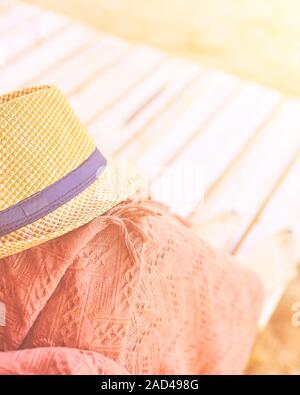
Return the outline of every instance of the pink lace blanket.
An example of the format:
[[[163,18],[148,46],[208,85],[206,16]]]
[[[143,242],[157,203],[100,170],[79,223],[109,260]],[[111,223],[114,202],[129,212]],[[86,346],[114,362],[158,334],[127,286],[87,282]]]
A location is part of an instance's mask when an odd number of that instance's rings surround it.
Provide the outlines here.
[[[61,237],[10,257],[0,260],[0,301],[6,306],[5,326],[0,326],[0,373],[41,374],[113,374],[120,373],[155,374],[242,373],[248,358],[255,335],[262,298],[261,286],[255,275],[236,263],[229,255],[212,249],[198,238],[186,224],[158,203],[150,202],[124,202],[86,225]]]

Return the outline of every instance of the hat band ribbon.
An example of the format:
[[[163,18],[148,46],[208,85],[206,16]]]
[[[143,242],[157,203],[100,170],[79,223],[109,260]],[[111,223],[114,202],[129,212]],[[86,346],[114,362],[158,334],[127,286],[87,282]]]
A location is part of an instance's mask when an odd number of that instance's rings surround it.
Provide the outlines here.
[[[91,155],[78,167],[56,182],[41,191],[36,193],[12,206],[0,212],[0,237],[8,234],[36,221],[52,212],[75,197],[82,192],[97,179],[97,178],[105,169],[107,162],[98,149],[95,149]]]

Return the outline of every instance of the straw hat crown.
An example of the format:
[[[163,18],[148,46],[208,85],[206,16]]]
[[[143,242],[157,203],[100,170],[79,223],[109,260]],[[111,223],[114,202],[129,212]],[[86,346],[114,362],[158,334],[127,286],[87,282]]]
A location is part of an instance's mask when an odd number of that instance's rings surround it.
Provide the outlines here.
[[[59,236],[86,223],[127,198],[140,187],[139,176],[135,169],[121,167],[117,162],[111,161],[107,162],[70,106],[64,96],[55,86],[38,86],[0,96],[0,258],[18,252]]]

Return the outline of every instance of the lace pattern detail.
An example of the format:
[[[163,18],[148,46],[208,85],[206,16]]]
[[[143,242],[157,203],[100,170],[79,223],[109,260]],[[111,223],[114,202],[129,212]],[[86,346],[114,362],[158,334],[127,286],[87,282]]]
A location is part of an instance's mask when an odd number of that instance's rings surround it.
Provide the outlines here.
[[[91,351],[88,358],[85,353],[79,369],[88,370],[91,358],[108,358],[118,364],[124,371],[141,374],[208,373],[241,373],[247,360],[255,334],[262,296],[259,282],[254,275],[236,263],[229,255],[212,249],[198,238],[185,222],[169,213],[165,207],[152,201],[141,202],[129,201],[121,204],[86,225],[59,238],[13,256],[0,260],[0,296],[7,306],[7,328],[0,327],[0,351],[36,348],[42,347],[54,350],[64,347]],[[54,372],[69,373],[73,371],[73,359],[60,359],[61,351],[54,352],[47,370]]]

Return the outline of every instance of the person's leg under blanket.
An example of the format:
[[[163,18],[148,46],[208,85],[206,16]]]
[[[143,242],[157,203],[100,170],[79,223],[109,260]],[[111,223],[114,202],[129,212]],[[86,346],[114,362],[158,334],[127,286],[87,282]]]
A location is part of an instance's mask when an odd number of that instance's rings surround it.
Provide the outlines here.
[[[12,359],[12,354],[5,351],[37,348],[64,347],[95,352],[116,362],[121,368],[130,373],[147,374],[242,373],[248,358],[256,332],[262,297],[262,291],[258,278],[227,254],[213,249],[204,242],[186,225],[161,205],[153,202],[130,202],[120,204],[91,222],[59,238],[1,260],[0,271],[0,297],[6,306],[6,327],[0,327],[0,373],[7,354]],[[22,354],[17,358],[19,367],[22,362]]]

